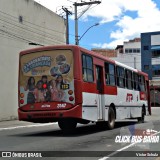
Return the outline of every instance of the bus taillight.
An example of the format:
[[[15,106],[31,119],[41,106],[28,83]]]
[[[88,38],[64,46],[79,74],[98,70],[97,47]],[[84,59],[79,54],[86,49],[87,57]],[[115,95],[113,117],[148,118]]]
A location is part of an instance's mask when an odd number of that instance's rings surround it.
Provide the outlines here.
[[[21,93],[20,96],[20,98],[24,98],[24,93]]]
[[[22,98],[20,101],[20,104],[24,104],[24,100]]]
[[[74,99],[73,95],[72,97],[71,95],[69,98],[70,101],[73,101]]]
[[[72,89],[71,91],[70,89],[68,92],[69,95],[72,95],[73,93]]]

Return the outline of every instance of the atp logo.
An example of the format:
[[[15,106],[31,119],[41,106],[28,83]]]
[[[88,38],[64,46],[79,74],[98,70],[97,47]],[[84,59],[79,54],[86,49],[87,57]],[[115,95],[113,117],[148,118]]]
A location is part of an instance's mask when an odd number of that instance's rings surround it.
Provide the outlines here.
[[[126,100],[126,102],[132,102],[133,98],[133,94],[127,93]]]

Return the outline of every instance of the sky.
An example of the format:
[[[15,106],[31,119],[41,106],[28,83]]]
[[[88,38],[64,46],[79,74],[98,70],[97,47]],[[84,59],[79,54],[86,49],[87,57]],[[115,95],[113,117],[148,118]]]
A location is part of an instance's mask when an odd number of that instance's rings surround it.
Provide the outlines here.
[[[99,0],[102,2],[99,4],[93,4],[88,8],[88,5],[84,6],[78,6],[78,11],[79,15],[87,8],[89,9],[78,19],[78,34],[80,38],[87,29],[96,23],[100,24],[91,28],[86,33],[79,42],[79,45],[83,47],[88,49],[97,48],[116,48],[117,45],[123,45],[123,42],[133,39],[137,37],[140,37],[141,33],[148,32],[160,31],[160,0]],[[56,13],[60,15],[63,15],[61,8],[63,6],[67,8],[74,13],[69,18],[69,38],[70,44],[75,44],[75,30],[74,15],[75,17],[74,10],[74,2],[81,3],[81,0],[34,0],[37,2]],[[83,0],[83,2],[89,2],[94,0]]]

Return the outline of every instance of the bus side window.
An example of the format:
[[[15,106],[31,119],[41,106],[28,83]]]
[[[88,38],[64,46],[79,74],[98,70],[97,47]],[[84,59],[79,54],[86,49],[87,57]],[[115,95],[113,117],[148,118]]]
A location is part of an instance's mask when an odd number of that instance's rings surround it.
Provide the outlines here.
[[[82,54],[82,70],[83,74],[82,72],[83,78],[83,80],[87,82],[93,82],[94,81],[93,70],[93,62],[92,57],[84,54]]]
[[[135,73],[133,73],[134,79],[134,89],[138,91],[139,89],[138,79],[138,75]]]
[[[122,87],[120,88],[125,88],[125,73],[124,68],[118,66],[117,69],[117,86]]]
[[[105,64],[105,73],[106,85],[108,85],[115,86],[116,84],[115,68],[114,64],[106,63]]]
[[[139,84],[138,82],[139,86],[139,91],[145,91],[145,85],[144,76],[140,76],[139,74]]]
[[[133,88],[132,74],[132,72],[128,70],[125,70],[126,76],[126,86],[127,88],[132,90]]]

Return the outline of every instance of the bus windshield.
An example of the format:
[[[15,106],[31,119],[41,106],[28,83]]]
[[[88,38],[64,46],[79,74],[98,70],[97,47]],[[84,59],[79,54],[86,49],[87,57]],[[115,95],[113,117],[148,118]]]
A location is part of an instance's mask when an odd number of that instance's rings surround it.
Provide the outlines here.
[[[20,66],[19,83],[20,93],[23,98],[24,102],[19,105],[23,106],[27,104],[31,104],[41,102],[51,102],[56,101],[63,102],[74,103],[74,99],[71,99],[71,94],[74,98],[74,87],[73,66],[73,54],[71,50],[58,49],[60,50],[44,51],[37,52],[21,55],[20,60]]]

